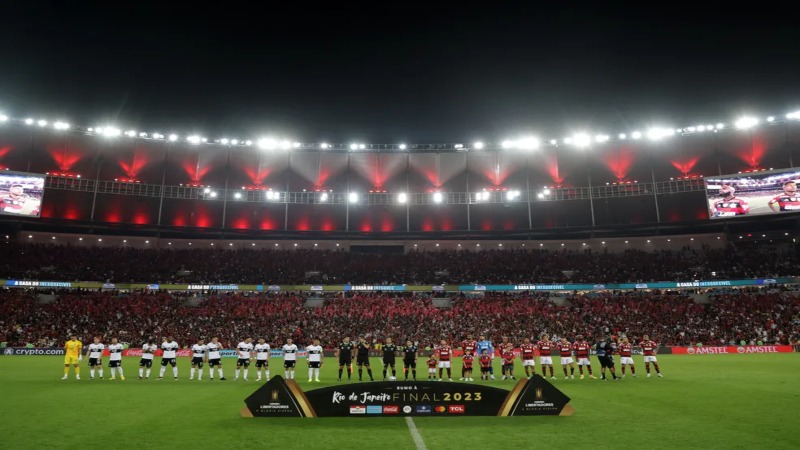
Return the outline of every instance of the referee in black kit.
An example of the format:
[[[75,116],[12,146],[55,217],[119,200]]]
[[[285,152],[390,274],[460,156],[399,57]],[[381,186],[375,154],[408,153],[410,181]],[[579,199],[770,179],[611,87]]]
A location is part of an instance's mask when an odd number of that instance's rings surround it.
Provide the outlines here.
[[[604,336],[600,335],[595,346],[595,351],[601,366],[601,378],[603,381],[607,380],[606,375],[606,368],[610,369],[611,374],[616,382],[620,378],[617,377],[615,371],[613,355],[616,345],[609,335]]]

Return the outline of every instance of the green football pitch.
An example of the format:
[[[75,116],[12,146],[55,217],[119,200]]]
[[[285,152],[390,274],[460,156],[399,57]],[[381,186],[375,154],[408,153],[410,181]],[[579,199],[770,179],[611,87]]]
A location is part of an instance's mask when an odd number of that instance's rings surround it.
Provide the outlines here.
[[[570,417],[415,417],[413,421],[423,441],[415,443],[406,420],[398,417],[294,419],[241,418],[239,412],[245,398],[258,387],[251,366],[249,382],[233,382],[233,360],[225,360],[227,381],[213,380],[189,381],[188,359],[180,358],[179,379],[155,380],[156,366],[150,380],[137,381],[137,358],[125,358],[126,381],[90,380],[86,360],[82,364],[82,380],[61,380],[64,358],[43,356],[0,356],[0,385],[3,389],[0,410],[0,449],[79,449],[101,447],[120,449],[186,448],[213,449],[247,448],[354,449],[443,449],[612,448],[793,449],[800,447],[794,421],[800,406],[800,354],[752,355],[658,356],[665,378],[645,378],[642,358],[636,358],[640,378],[625,377],[621,382],[559,379],[553,383],[569,396],[576,413]],[[296,378],[304,390],[335,384],[336,368],[332,361],[323,368],[323,383],[307,383],[306,361],[300,360]],[[283,374],[279,359],[272,359],[272,375]],[[514,381],[485,382],[510,389]]]

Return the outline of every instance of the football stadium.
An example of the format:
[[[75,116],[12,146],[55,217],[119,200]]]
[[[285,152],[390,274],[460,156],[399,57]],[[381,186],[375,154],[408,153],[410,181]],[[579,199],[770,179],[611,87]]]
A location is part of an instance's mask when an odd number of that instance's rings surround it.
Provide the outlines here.
[[[119,47],[100,66],[84,61],[61,98],[19,106],[26,88],[49,89],[31,70],[60,62],[58,54],[105,54],[93,33],[60,39],[60,8],[50,5],[41,41],[61,49],[19,64],[18,80],[0,81],[0,327],[1,449],[82,448],[105,445],[122,448],[450,449],[607,448],[798,448],[791,423],[800,401],[800,215],[800,110],[765,100],[771,111],[733,109],[721,114],[664,113],[665,120],[606,120],[597,113],[589,123],[477,134],[468,123],[451,127],[464,138],[364,138],[375,131],[351,128],[368,114],[343,101],[330,120],[274,118],[271,105],[260,110],[275,126],[238,128],[193,111],[194,82],[234,90],[235,83],[213,84],[230,69],[249,68],[278,84],[253,90],[253,98],[291,88],[292,65],[250,66],[243,54],[230,49],[234,61],[203,74],[181,75],[187,98],[160,103],[136,90],[139,82],[111,76],[136,61],[152,36],[125,37],[123,21],[103,25],[104,36]],[[377,30],[341,32],[321,19],[293,44],[275,36],[251,36],[253,44],[297,51],[327,35],[331,40],[317,56],[355,45],[361,52],[417,61],[401,49],[413,42]],[[139,95],[176,123],[156,121],[125,108]],[[108,100],[126,85],[131,89],[117,112],[94,117],[96,103]],[[158,45],[194,47],[190,32],[157,31]],[[82,91],[99,67],[112,78],[90,102]],[[355,61],[322,58],[318,66],[331,80]],[[164,72],[147,71],[150,89],[169,81],[171,57],[158,57]],[[498,42],[469,45],[477,55],[498,51],[504,30],[484,24]],[[421,99],[428,82],[420,62],[420,80],[396,94]],[[394,78],[379,71],[386,80],[356,87],[381,99]],[[398,118],[402,136],[431,136]],[[210,48],[225,33],[201,29]],[[338,90],[302,87],[338,99]],[[525,116],[523,107],[512,102],[501,107]],[[457,71],[447,77],[464,82],[470,76]],[[461,30],[460,18],[441,21]],[[424,121],[436,122],[434,108]]]

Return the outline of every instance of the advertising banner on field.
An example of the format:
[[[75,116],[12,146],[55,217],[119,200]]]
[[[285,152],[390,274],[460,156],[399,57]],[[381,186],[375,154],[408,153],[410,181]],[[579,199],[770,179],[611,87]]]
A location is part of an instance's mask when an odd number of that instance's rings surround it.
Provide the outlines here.
[[[242,417],[387,417],[410,416],[440,416],[444,417],[485,416],[570,415],[575,412],[569,404],[569,398],[541,376],[536,375],[530,380],[521,380],[511,391],[483,385],[446,382],[433,383],[413,381],[346,384],[303,392],[294,380],[285,380],[279,376],[274,377],[245,400],[246,405],[241,411]]]
[[[138,357],[142,356],[142,348],[130,348],[122,351],[123,356]],[[187,349],[181,349],[176,351],[176,357],[188,357],[192,355],[191,350]],[[159,348],[154,354],[155,356],[160,357],[163,355],[163,351]],[[108,350],[104,350],[104,356],[108,356],[109,354]]]
[[[62,348],[37,348],[15,347],[7,347],[0,350],[0,355],[11,356],[49,356],[56,355],[61,356],[65,355],[65,350]]]
[[[671,354],[678,354],[699,355],[716,354],[742,354],[765,353],[790,353],[794,351],[792,346],[788,345],[764,345],[760,346],[756,345],[749,345],[747,346],[712,346],[690,347],[671,347]]]

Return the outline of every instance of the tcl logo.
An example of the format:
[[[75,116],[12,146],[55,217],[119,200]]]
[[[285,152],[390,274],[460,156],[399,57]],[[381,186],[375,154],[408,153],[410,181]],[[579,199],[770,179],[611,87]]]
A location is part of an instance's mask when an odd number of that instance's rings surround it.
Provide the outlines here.
[[[452,414],[464,414],[465,412],[465,406],[463,405],[449,405],[448,408],[448,412]]]
[[[394,405],[392,406],[383,406],[383,414],[399,414],[399,406]]]

